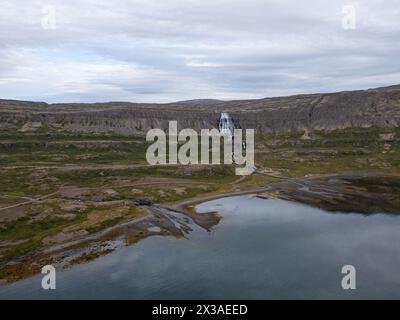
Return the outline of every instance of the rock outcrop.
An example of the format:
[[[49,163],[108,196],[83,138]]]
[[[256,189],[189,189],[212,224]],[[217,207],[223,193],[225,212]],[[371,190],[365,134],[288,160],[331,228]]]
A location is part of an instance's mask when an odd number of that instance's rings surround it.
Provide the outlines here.
[[[13,128],[20,129],[30,127],[33,123],[37,126],[41,124],[50,128],[85,133],[111,133],[125,135],[144,135],[150,128],[158,128],[167,129],[169,120],[177,120],[179,128],[192,128],[196,130],[204,128],[217,128],[221,112],[228,112],[236,124],[242,128],[254,128],[258,134],[302,131],[323,130],[327,131],[352,127],[398,127],[400,123],[400,85],[374,89],[323,94],[312,94],[250,100],[227,101],[223,102],[210,100],[195,100],[188,103],[183,102],[164,104],[144,104],[120,102],[85,104],[49,104],[41,102],[33,102],[9,100],[0,100],[0,128]]]

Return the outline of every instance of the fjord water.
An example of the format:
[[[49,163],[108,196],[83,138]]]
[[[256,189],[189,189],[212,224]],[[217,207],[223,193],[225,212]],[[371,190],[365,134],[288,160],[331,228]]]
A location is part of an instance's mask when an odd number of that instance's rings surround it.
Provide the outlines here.
[[[199,212],[219,211],[223,218],[219,224],[209,233],[191,224],[193,230],[184,240],[171,237],[150,237],[137,244],[117,251],[86,264],[76,266],[71,269],[57,273],[57,290],[47,291],[41,289],[41,277],[37,276],[0,289],[0,298],[34,298],[59,299],[66,298],[173,299],[238,299],[373,298],[400,298],[400,215],[377,214],[368,216],[359,214],[330,213],[316,208],[280,200],[255,198],[250,196],[241,196],[212,201],[198,206]],[[343,265],[353,265],[356,269],[356,290],[343,290],[341,286],[342,277],[341,270]]]

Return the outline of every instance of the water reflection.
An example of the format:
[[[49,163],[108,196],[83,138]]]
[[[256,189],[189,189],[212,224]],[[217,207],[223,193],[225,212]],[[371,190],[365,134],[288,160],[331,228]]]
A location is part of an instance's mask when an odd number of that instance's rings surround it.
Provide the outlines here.
[[[197,208],[202,212],[218,210],[224,219],[209,233],[191,224],[191,229],[186,238],[178,239],[170,237],[150,237],[136,245],[122,249],[89,263],[58,273],[57,278],[57,290],[49,292],[40,289],[40,277],[34,277],[0,289],[0,298],[108,298],[131,299],[214,299],[220,298],[255,299],[266,299],[285,298],[291,299],[318,298],[400,298],[400,255],[398,250],[400,242],[400,217],[387,215],[331,214],[316,208],[280,200],[255,198],[248,196],[243,196],[216,200],[201,205]],[[346,264],[354,265],[357,270],[357,290],[344,291],[341,287],[341,267]]]

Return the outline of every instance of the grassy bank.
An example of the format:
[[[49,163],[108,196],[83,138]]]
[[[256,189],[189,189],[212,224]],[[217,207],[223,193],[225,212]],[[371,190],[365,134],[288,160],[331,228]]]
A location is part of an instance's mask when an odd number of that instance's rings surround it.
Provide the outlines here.
[[[302,177],[306,175],[348,172],[373,172],[400,173],[400,130],[371,128],[338,130],[330,132],[317,131],[257,137],[255,158],[257,170],[251,177],[242,178],[234,175],[234,166],[148,166],[145,160],[146,141],[140,137],[80,134],[56,131],[43,127],[34,132],[23,132],[7,130],[0,131],[0,229],[0,263],[5,263],[43,248],[81,238],[108,228],[118,223],[139,217],[143,214],[138,203],[142,202],[168,204],[202,195],[250,189],[279,180],[273,176]]]

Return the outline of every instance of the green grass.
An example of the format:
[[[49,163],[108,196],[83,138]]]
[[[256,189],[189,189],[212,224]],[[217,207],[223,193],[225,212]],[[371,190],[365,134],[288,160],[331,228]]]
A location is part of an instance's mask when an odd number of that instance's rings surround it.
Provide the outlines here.
[[[67,221],[63,219],[52,217],[43,220],[32,222],[29,216],[25,216],[13,221],[3,222],[2,225],[2,229],[0,233],[0,241],[8,240],[12,241],[27,240],[27,241],[19,244],[10,246],[1,252],[2,256],[0,262],[7,261],[18,258],[30,252],[35,251],[46,246],[41,240],[47,236],[56,234],[69,225],[78,224],[85,220],[86,214],[80,214],[72,221]]]
[[[256,160],[264,166],[274,169],[280,170],[288,176],[303,176],[306,174],[315,174],[345,172],[379,172],[400,173],[400,129],[357,128],[353,129],[338,130],[327,133],[321,131],[311,132],[312,139],[308,140],[300,139],[296,136],[287,135],[283,136],[275,136],[271,135],[256,139],[258,150],[265,152],[258,156],[256,151]],[[395,135],[394,141],[386,142],[381,139],[379,134],[392,133]],[[389,144],[391,147],[387,151],[385,144]]]
[[[234,173],[234,165],[222,165],[191,171],[189,166],[163,166],[122,169],[61,171],[56,168],[46,169],[47,175],[35,179],[31,176],[38,170],[27,166],[51,166],[104,164],[108,165],[131,164],[146,164],[145,155],[148,144],[143,137],[131,137],[111,135],[81,134],[57,131],[43,127],[35,132],[24,133],[13,130],[0,130],[0,194],[17,198],[0,198],[0,207],[24,201],[21,197],[37,197],[57,191],[62,186],[89,187],[94,188],[113,188],[118,180],[128,180],[134,182],[143,178],[168,178],[203,183],[204,189],[194,185],[185,185],[184,192],[168,185],[127,187],[115,188],[116,194],[104,196],[104,200],[121,200],[146,198],[158,203],[166,203],[194,197],[206,193],[216,192],[238,178]],[[302,139],[302,132],[256,137],[256,164],[279,171],[286,177],[301,177],[307,174],[315,174],[349,172],[377,172],[400,173],[400,128],[391,129],[361,128],[340,130],[329,132],[318,131],[310,132],[311,140]],[[44,220],[32,221],[32,218],[47,207],[51,207],[55,213],[64,213],[56,203],[46,203],[41,206],[33,204],[28,206],[28,215],[12,221],[0,221],[0,241],[30,240],[13,246],[0,247],[0,262],[8,261],[46,246],[42,242],[43,238],[57,234],[65,228],[71,226],[77,226],[86,221],[93,210],[111,210],[88,206],[83,212],[74,212],[76,218],[72,221],[50,216]],[[126,216],[117,216],[86,228],[90,233],[97,232],[123,221],[137,216],[136,208],[132,207]],[[276,180],[261,175],[249,177],[245,182],[250,186],[259,186]],[[384,142],[379,135],[384,133],[393,133],[395,137],[394,141]],[[81,141],[100,142],[89,147],[76,146]],[[400,186],[381,184],[380,188],[390,188],[398,190]],[[98,141],[115,141],[119,143],[107,145]],[[376,182],[371,182],[366,188],[377,188]],[[5,169],[12,166],[25,166],[25,168]],[[142,190],[140,194],[133,193],[132,188]],[[393,203],[400,205],[400,199],[394,199]]]

